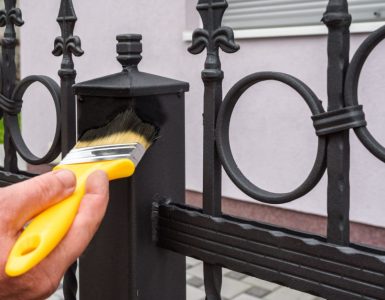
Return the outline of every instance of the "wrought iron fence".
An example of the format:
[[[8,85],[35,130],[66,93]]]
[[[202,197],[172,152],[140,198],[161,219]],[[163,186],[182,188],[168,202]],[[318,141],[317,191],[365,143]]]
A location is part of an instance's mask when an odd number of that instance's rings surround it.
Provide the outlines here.
[[[21,9],[16,7],[16,0],[4,0],[5,9],[0,11],[0,27],[5,27],[3,38],[1,42],[2,50],[1,75],[0,113],[4,120],[4,145],[5,157],[4,166],[0,171],[0,186],[4,186],[24,180],[35,175],[19,171],[17,159],[17,153],[28,163],[34,165],[47,164],[51,162],[61,153],[65,155],[76,143],[76,102],[72,89],[76,76],[72,55],[79,56],[83,55],[79,37],[72,35],[77,18],[71,0],[62,0],[57,21],[60,26],[62,35],[55,39],[53,54],[63,57],[61,67],[58,73],[61,79],[60,86],[52,79],[46,76],[35,75],[24,78],[16,86],[16,66],[15,59],[16,35],[15,27],[24,25]],[[18,115],[21,110],[25,91],[35,82],[41,83],[50,92],[55,107],[57,121],[52,145],[45,155],[38,157],[32,153],[24,141],[21,132],[18,120]],[[77,283],[75,275],[76,267],[76,262],[66,274],[64,283],[66,298],[71,299],[76,295]]]
[[[385,148],[379,144],[367,129],[363,106],[358,103],[357,88],[361,70],[369,54],[385,37],[385,25],[370,35],[362,44],[349,63],[350,26],[351,22],[347,0],[330,0],[322,20],[329,29],[328,44],[328,112],[325,111],[320,100],[306,84],[291,75],[273,72],[258,72],[243,78],[233,86],[223,100],[222,91],[223,74],[218,49],[230,53],[238,51],[240,47],[235,43],[232,29],[221,25],[223,15],[227,7],[227,0],[199,0],[197,6],[204,28],[194,31],[192,46],[188,49],[193,55],[207,50],[207,56],[202,76],[204,87],[204,138],[203,209],[197,209],[178,203],[182,200],[160,195],[153,205],[153,236],[156,243],[147,246],[156,248],[157,259],[162,259],[165,252],[162,248],[203,260],[206,297],[210,300],[221,299],[221,268],[224,267],[329,299],[385,299],[385,252],[351,243],[349,229],[349,167],[350,163],[349,130],[353,129],[364,146],[380,160],[385,162]],[[79,37],[73,35],[76,17],[71,0],[62,0],[58,20],[63,35],[56,38],[53,54],[63,57],[59,75],[61,79],[60,86],[47,76],[29,76],[15,86],[15,26],[23,25],[20,9],[15,7],[16,0],[5,0],[5,10],[0,11],[0,26],[5,27],[2,49],[0,109],[5,122],[5,158],[4,167],[0,172],[0,185],[5,186],[28,178],[34,175],[18,171],[16,152],[31,165],[49,163],[61,153],[65,155],[76,142],[76,112],[75,97],[72,90],[76,75],[72,56],[82,56]],[[318,141],[318,149],[313,168],[304,182],[295,190],[283,194],[266,191],[251,183],[238,168],[231,151],[229,137],[229,125],[233,109],[247,89],[267,79],[284,83],[299,93],[310,109]],[[326,238],[225,215],[221,211],[221,170],[222,166],[238,188],[257,201],[272,204],[286,203],[295,200],[311,191],[327,170],[328,182],[327,198],[328,208],[328,228]],[[21,109],[24,91],[34,82],[41,82],[50,92],[56,108],[57,124],[53,145],[43,157],[33,155],[21,137],[17,116]],[[77,287],[75,275],[76,263],[67,274],[65,280],[65,299],[75,299]],[[129,299],[142,299],[139,292],[132,292]],[[149,220],[138,220],[136,226],[148,226]],[[109,280],[102,288],[108,291],[114,287]],[[178,290],[183,294],[184,287],[173,286]],[[185,277],[180,268],[177,275]],[[123,272],[117,278],[128,275]],[[136,264],[134,255],[131,264]],[[151,289],[152,283],[148,283],[147,288]],[[139,249],[144,252],[149,249]]]
[[[158,218],[158,245],[163,247],[204,261],[206,299],[220,299],[221,283],[221,266],[328,299],[385,299],[384,280],[384,252],[352,244],[349,237],[349,203],[350,199],[349,172],[350,161],[349,130],[353,129],[366,148],[379,159],[384,161],[385,148],[378,143],[367,129],[363,106],[358,104],[357,89],[361,69],[373,48],[385,38],[385,27],[381,27],[364,41],[349,64],[350,31],[351,18],[346,0],[330,0],[322,20],[329,29],[328,42],[328,112],[324,110],[321,102],[312,90],[304,83],[291,75],[273,72],[260,72],[249,75],[237,82],[230,90],[222,102],[222,73],[218,51],[231,52],[238,51],[231,28],[221,26],[221,21],[228,4],[223,0],[199,0],[197,8],[202,18],[203,28],[194,31],[192,45],[188,50],[193,54],[198,54],[207,48],[207,57],[202,77],[205,86],[204,101],[204,149],[203,210],[169,203],[157,204],[155,208]],[[260,188],[247,179],[237,166],[231,151],[229,137],[229,126],[233,109],[247,89],[256,84],[268,80],[279,81],[291,87],[301,95],[310,109],[318,141],[318,150],[312,170],[304,182],[296,189],[288,193],[273,193]],[[298,232],[274,226],[223,215],[221,211],[221,165],[238,188],[257,201],[272,204],[286,203],[297,199],[313,189],[327,170],[328,182],[327,196],[328,216],[327,237],[322,237]]]

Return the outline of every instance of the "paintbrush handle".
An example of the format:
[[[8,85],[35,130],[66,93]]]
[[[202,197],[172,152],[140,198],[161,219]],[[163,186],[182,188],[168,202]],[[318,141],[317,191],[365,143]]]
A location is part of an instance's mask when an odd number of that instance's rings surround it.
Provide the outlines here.
[[[71,226],[75,218],[80,204],[85,192],[86,182],[89,175],[96,170],[102,170],[107,173],[109,180],[112,180],[131,176],[135,169],[134,163],[128,159],[117,159],[119,160],[103,161],[70,165],[60,165],[54,168],[57,170],[64,169],[72,170],[75,173],[77,180],[76,188],[73,194],[64,200],[52,206],[35,217],[28,225],[19,237],[10,253],[6,266],[6,274],[13,277],[21,275],[25,273],[35,266],[51,253],[64,237]]]

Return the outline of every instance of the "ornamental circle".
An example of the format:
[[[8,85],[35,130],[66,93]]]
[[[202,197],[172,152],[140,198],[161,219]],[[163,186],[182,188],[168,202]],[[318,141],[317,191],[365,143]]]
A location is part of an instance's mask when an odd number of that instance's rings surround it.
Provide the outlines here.
[[[369,56],[376,46],[385,39],[385,26],[383,26],[371,34],[361,45],[356,52],[348,68],[345,83],[345,100],[347,105],[352,106],[358,106],[358,85],[362,69]],[[382,161],[385,162],[385,147],[380,144],[372,135],[365,126],[363,127],[354,128],[355,133],[365,147],[375,156]]]
[[[38,157],[33,154],[28,147],[22,137],[17,114],[6,114],[5,117],[10,134],[17,151],[24,160],[29,163],[35,165],[52,162],[60,153],[61,151],[60,145],[61,129],[60,115],[61,117],[60,100],[60,88],[56,82],[47,76],[41,76],[33,75],[25,78],[17,85],[12,96],[15,101],[22,101],[25,92],[33,83],[38,82],[45,86],[51,95],[55,106],[56,116],[56,124],[55,133],[51,147],[43,157]]]
[[[275,193],[264,190],[258,187],[245,177],[238,167],[232,154],[229,137],[229,130],[231,117],[235,106],[242,95],[247,90],[252,86],[258,83],[271,80],[283,83],[289,86],[299,93],[308,105],[313,115],[317,115],[324,112],[321,102],[308,86],[294,77],[283,73],[271,72],[259,72],[250,75],[242,79],[232,87],[226,96],[221,106],[218,116],[216,133],[217,149],[223,166],[226,172],[235,185],[246,194],[256,200],[271,204],[278,204],[290,202],[304,195],[314,188],[324,174],[326,167],[326,138],[323,136],[318,137],[318,148],[315,162],[310,173],[304,182],[293,191],[286,193]]]

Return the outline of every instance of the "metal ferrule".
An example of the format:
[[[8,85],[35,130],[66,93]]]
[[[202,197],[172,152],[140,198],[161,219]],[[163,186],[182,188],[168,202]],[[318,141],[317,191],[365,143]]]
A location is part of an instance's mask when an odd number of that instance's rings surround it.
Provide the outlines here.
[[[93,162],[111,160],[126,158],[131,160],[136,166],[139,162],[143,156],[145,152],[145,148],[141,144],[137,143],[133,143],[131,144],[105,145],[102,146],[88,147],[76,149],[71,150],[66,156],[60,163],[60,165],[76,164]]]

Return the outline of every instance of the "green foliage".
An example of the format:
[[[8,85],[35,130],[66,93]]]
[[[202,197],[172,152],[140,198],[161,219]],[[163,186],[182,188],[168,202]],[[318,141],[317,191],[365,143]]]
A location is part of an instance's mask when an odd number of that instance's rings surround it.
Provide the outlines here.
[[[4,142],[4,128],[3,119],[1,119],[0,122],[0,144],[3,144]],[[18,115],[18,121],[20,127],[21,125],[21,114]]]
[[[3,144],[4,140],[4,131],[3,120],[1,120],[0,123],[0,144]]]

